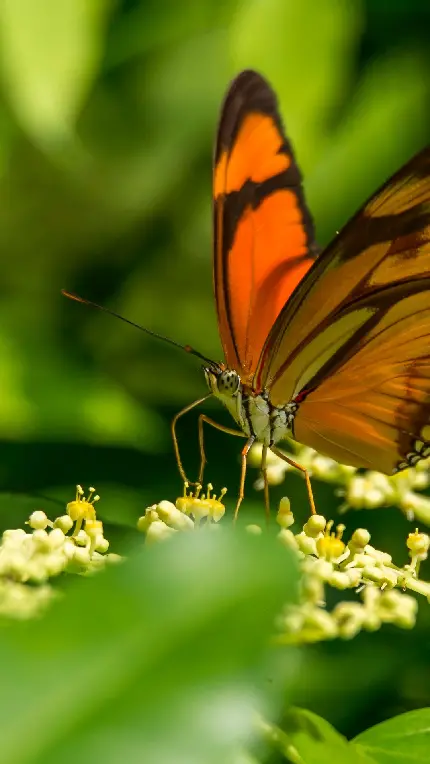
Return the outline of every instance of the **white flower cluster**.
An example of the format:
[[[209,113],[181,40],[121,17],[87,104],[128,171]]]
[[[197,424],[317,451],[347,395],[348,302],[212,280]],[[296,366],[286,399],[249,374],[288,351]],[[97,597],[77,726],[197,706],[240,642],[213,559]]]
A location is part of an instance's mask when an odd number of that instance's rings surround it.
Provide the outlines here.
[[[22,529],[7,530],[3,533],[0,544],[0,615],[6,615],[10,617],[26,618],[40,611],[50,600],[55,593],[47,582],[52,578],[64,572],[87,574],[97,570],[108,562],[114,562],[120,559],[118,555],[106,554],[110,543],[104,538],[102,522],[96,519],[94,503],[100,497],[94,496],[94,489],[90,489],[89,497],[85,498],[83,489],[78,485],[75,500],[67,504],[67,514],[62,515],[51,521],[44,512],[39,510],[32,513],[27,521],[30,531]]]
[[[198,528],[202,522],[212,527],[217,527],[213,523],[218,523],[225,513],[225,507],[222,501],[227,489],[223,488],[218,499],[212,492],[213,488],[212,484],[207,484],[207,493],[202,493],[202,486],[198,483],[194,492],[189,491],[189,483],[185,483],[183,495],[176,500],[176,505],[166,499],[147,508],[144,515],[139,518],[137,526],[138,530],[146,534],[146,543],[149,544],[166,539],[180,531],[189,531]]]
[[[430,497],[417,493],[430,486],[430,459],[421,460],[417,465],[390,477],[374,471],[368,471],[361,475],[354,467],[342,465],[327,457],[322,456],[309,447],[299,447],[294,455],[294,460],[307,469],[311,477],[339,486],[336,494],[343,497],[343,503],[339,511],[344,512],[349,509],[372,509],[384,506],[398,506],[409,520],[417,520],[430,526]],[[279,485],[284,481],[286,473],[295,469],[270,451],[267,455],[267,475],[270,484]],[[248,461],[252,466],[259,467],[261,463],[262,444],[255,444],[251,450]],[[259,491],[264,487],[261,476],[254,484]]]
[[[287,498],[281,500],[277,520],[281,527],[279,538],[281,542],[295,551],[299,559],[302,573],[299,604],[287,606],[277,621],[278,633],[276,641],[283,643],[290,642],[305,643],[338,637],[348,639],[354,637],[361,629],[375,631],[384,623],[390,623],[403,628],[412,628],[415,623],[418,601],[403,590],[408,589],[423,595],[430,601],[430,583],[420,580],[418,574],[421,561],[427,558],[430,542],[430,536],[416,531],[408,536],[406,544],[409,551],[410,563],[401,568],[394,564],[390,555],[377,549],[370,545],[370,533],[365,529],[356,529],[346,545],[342,538],[346,526],[339,525],[334,534],[331,530],[333,524],[320,515],[312,515],[303,527],[302,532],[294,533],[290,527],[295,521]],[[329,612],[326,605],[326,590],[328,586],[338,590],[353,590],[359,593],[359,600],[340,602]]]
[[[0,617],[19,619],[26,619],[34,617],[44,611],[56,595],[54,589],[48,584],[33,587],[6,578],[0,577]]]
[[[404,590],[408,590],[424,595],[430,602],[430,584],[418,578],[421,562],[427,558],[430,545],[430,536],[417,531],[409,534],[407,540],[410,562],[402,567],[395,566],[390,555],[371,546],[369,532],[365,529],[355,530],[347,544],[343,539],[345,525],[340,525],[332,532],[333,523],[321,515],[312,515],[299,532],[293,532],[294,519],[288,498],[283,498],[280,503],[277,519],[280,529],[278,536],[281,543],[295,551],[302,571],[299,603],[285,607],[277,620],[276,642],[304,643],[334,638],[351,638],[361,630],[376,630],[385,622],[409,629],[415,624],[417,601]],[[34,511],[28,520],[29,532],[22,529],[5,531],[0,542],[0,616],[27,618],[41,612],[56,594],[49,580],[62,573],[90,574],[110,562],[114,563],[123,559],[118,555],[107,553],[109,545],[103,534],[103,524],[96,518],[95,505],[99,498],[92,487],[87,498],[81,486],[77,486],[76,498],[66,506],[67,513],[51,521],[43,511]],[[179,532],[196,530],[203,524],[215,529],[226,511],[222,501],[227,489],[222,490],[219,496],[214,495],[212,485],[208,484],[206,493],[199,484],[193,493],[186,484],[182,495],[175,502],[162,501],[148,508],[138,522],[138,529],[144,532],[149,544],[167,539]],[[331,610],[327,607],[326,596],[330,587],[335,590],[350,590],[359,594],[358,598],[336,604]],[[262,529],[257,525],[247,527],[250,533],[263,533]]]
[[[278,535],[279,541],[296,552],[302,572],[299,603],[285,607],[277,620],[277,634],[274,640],[279,643],[303,643],[335,638],[352,638],[361,630],[376,630],[384,623],[391,623],[403,628],[412,628],[416,622],[417,600],[405,592],[406,589],[422,594],[430,601],[430,584],[418,578],[420,563],[427,558],[430,542],[430,536],[416,531],[409,535],[406,542],[411,562],[402,567],[397,567],[389,554],[376,549],[370,543],[370,533],[365,529],[355,530],[347,544],[342,539],[346,526],[340,525],[332,532],[333,522],[320,515],[311,515],[301,531],[294,533],[291,529],[294,519],[288,498],[283,498],[280,503],[277,519],[281,529]],[[191,531],[199,527],[202,519],[213,528],[224,514],[225,509],[222,500],[225,488],[218,499],[211,495],[212,485],[208,484],[207,494],[201,494],[201,485],[193,495],[185,486],[184,495],[175,502],[162,501],[149,507],[138,522],[138,529],[146,534],[146,543],[154,543],[166,540],[181,531]],[[327,607],[326,594],[329,587],[336,590],[352,590],[360,595],[355,600],[340,602],[330,611]],[[249,525],[247,531],[259,535],[265,531],[258,525]]]

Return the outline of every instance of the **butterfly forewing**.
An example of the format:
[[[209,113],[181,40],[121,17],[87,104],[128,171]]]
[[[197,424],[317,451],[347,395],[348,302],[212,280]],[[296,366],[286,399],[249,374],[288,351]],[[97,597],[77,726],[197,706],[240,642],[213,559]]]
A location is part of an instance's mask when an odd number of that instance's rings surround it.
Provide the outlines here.
[[[227,364],[241,375],[244,382],[254,372],[266,338],[277,316],[296,286],[313,262],[315,251],[312,222],[304,201],[300,174],[282,127],[275,95],[263,77],[252,71],[245,71],[232,83],[223,106],[215,152],[214,175],[214,279],[219,328]]]

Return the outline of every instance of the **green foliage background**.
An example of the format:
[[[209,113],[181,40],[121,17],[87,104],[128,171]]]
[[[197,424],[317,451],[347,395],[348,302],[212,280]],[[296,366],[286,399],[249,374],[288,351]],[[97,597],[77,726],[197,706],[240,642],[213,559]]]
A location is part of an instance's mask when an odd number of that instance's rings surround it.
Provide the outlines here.
[[[133,525],[148,503],[176,496],[180,490],[169,434],[169,420],[177,410],[206,392],[197,361],[105,316],[64,300],[60,288],[76,291],[178,341],[191,344],[210,357],[220,357],[211,281],[211,153],[221,99],[230,79],[243,67],[256,67],[268,76],[279,94],[282,111],[305,175],[308,200],[315,217],[319,242],[324,245],[372,191],[428,140],[430,121],[429,7],[420,0],[300,0],[194,1],[110,0],[4,0],[0,7],[0,248],[2,254],[0,316],[0,519],[2,528],[19,526],[35,505],[50,510],[49,500],[70,500],[75,482],[95,485],[103,497],[98,509],[117,552],[134,539]],[[430,704],[427,680],[429,618],[424,610],[412,634],[387,629],[352,641],[308,648],[298,667],[293,701],[322,714],[348,737],[395,713]],[[231,501],[238,481],[237,442],[218,433],[208,433],[209,477],[216,486],[227,485]],[[394,509],[353,516],[351,525],[370,527],[376,545],[394,553],[411,527]],[[187,470],[194,475],[198,469],[196,415],[190,414],[179,430]],[[307,512],[301,479],[293,475],[273,496],[291,495],[296,514]],[[333,517],[339,501],[326,486],[315,486],[322,511]],[[249,517],[262,505],[250,482],[243,514]],[[206,410],[226,423],[227,415],[209,402]]]

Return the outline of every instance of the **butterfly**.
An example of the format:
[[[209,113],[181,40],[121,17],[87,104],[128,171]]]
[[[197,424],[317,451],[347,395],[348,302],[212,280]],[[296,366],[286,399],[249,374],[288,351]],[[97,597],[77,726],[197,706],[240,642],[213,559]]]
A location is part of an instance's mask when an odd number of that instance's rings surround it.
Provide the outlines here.
[[[205,361],[204,372],[210,393],[178,412],[172,423],[173,443],[180,473],[186,482],[175,429],[179,418],[214,395],[231,414],[239,429],[225,427],[201,413],[198,422],[201,459],[200,484],[206,460],[203,435],[204,423],[247,439],[242,453],[239,495],[235,512],[236,517],[244,495],[247,455],[254,442],[263,443],[261,468],[264,480],[266,511],[270,508],[265,459],[269,449],[304,473],[312,513],[315,507],[309,473],[280,450],[277,444],[288,436],[341,463],[392,474],[407,468],[430,456],[430,148],[424,149],[391,178],[367,202],[320,254],[316,244],[312,217],[306,205],[301,174],[283,128],[275,92],[258,72],[245,70],[231,84],[223,104],[215,148],[213,179],[213,275],[219,331],[225,360],[219,363],[209,360],[189,346],[182,347]],[[64,294],[85,303],[90,302],[70,293]]]

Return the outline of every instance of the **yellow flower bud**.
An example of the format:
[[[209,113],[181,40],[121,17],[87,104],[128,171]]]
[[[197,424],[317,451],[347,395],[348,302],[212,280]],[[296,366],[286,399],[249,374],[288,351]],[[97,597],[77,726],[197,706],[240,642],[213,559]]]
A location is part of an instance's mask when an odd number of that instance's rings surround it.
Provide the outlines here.
[[[90,539],[88,535],[84,530],[80,530],[74,537],[76,545],[81,546],[81,547],[85,546],[89,543]]]
[[[102,536],[98,536],[96,540],[95,549],[98,552],[103,554],[106,553],[109,548],[109,541],[105,538]]]
[[[48,579],[49,575],[45,565],[45,561],[41,555],[38,555],[32,559],[28,561],[26,568],[26,580],[31,581],[36,583],[40,583],[44,582]]]
[[[154,505],[146,509],[145,514],[138,519],[137,526],[138,531],[143,532],[147,532],[149,525],[153,522],[159,519],[157,511],[157,505]]]
[[[74,562],[81,566],[88,566],[91,560],[89,550],[83,548],[75,547],[75,551],[73,559]]]
[[[182,496],[177,498],[175,503],[178,510],[187,515],[191,514],[191,508],[193,504],[194,499],[187,496]]]
[[[101,521],[93,519],[87,519],[85,525],[85,531],[92,540],[99,536],[103,536],[103,524]]]
[[[72,539],[68,537],[66,537],[65,542],[64,542],[62,551],[68,560],[70,560],[74,557],[75,549],[75,545]]]
[[[61,529],[57,527],[52,530],[49,534],[48,538],[49,544],[50,549],[57,549],[61,547],[64,543],[65,535]]]
[[[357,549],[363,549],[369,544],[371,536],[368,530],[361,528],[357,528],[354,532],[351,537],[349,545],[351,548],[353,547]]]
[[[199,501],[199,495],[202,489],[201,485],[197,483],[194,495],[191,490],[189,494],[188,493],[189,484],[185,481],[183,496],[177,498],[176,503],[176,508],[180,511],[187,515],[193,513],[196,518],[195,510],[197,505],[194,503]]]
[[[276,520],[278,524],[282,528],[289,528],[294,522],[294,516],[291,510],[291,506],[289,498],[285,496],[286,497],[281,498],[277,515]]]
[[[415,554],[422,555],[427,553],[430,545],[430,537],[426,534],[418,532],[417,528],[414,533],[409,533],[406,544],[409,550]]]
[[[309,555],[316,555],[316,551],[317,549],[315,543],[315,539],[307,536],[303,531],[295,536],[299,550],[303,552],[304,554]]]
[[[203,500],[195,496],[191,501],[189,509],[189,513],[193,515],[194,518],[197,523],[202,519],[206,517],[210,514],[210,505]]]
[[[76,499],[66,505],[67,513],[74,522],[85,519],[96,520],[96,515],[94,505],[95,502],[99,501],[100,497],[97,495],[93,495],[96,490],[92,487],[89,488],[89,493],[87,498],[85,498],[83,489],[79,484],[76,489]]]
[[[221,491],[219,499],[214,495],[211,495],[213,488],[212,484],[208,483],[206,495],[202,495],[200,499],[196,497],[194,505],[191,507],[190,511],[194,516],[197,522],[201,519],[206,516],[216,522],[217,522],[225,515],[225,507],[221,500],[227,491],[225,487]]]
[[[63,572],[67,564],[67,559],[62,553],[58,553],[48,555],[45,562],[45,569],[48,576],[50,577],[58,575]]]
[[[49,537],[47,531],[42,529],[39,529],[34,531],[32,535],[34,543],[37,549],[42,552],[48,551],[50,548],[50,544]]]
[[[146,543],[151,544],[168,539],[175,535],[178,531],[168,526],[160,520],[150,523],[146,535]]]
[[[308,520],[303,527],[303,530],[306,535],[312,538],[316,538],[320,533],[324,532],[326,525],[326,518],[323,516],[314,514],[310,516]]]
[[[3,532],[2,537],[3,543],[10,547],[20,547],[25,539],[32,538],[32,534],[28,534],[22,529],[8,529]]]
[[[65,535],[72,528],[74,523],[72,519],[69,515],[63,515],[55,519],[54,524],[54,529],[59,528]]]
[[[296,551],[298,550],[298,545],[296,539],[296,537],[292,531],[288,529],[284,528],[278,534],[278,538],[282,544],[286,547],[293,549]]]
[[[342,571],[333,571],[328,580],[328,583],[335,588],[340,590],[344,590],[351,587],[351,582],[349,577],[347,573]]]
[[[159,518],[171,527],[177,530],[191,530],[195,527],[192,519],[178,509],[172,502],[163,500],[157,506],[156,510]]]
[[[345,549],[345,544],[339,538],[332,536],[323,536],[316,540],[316,546],[319,556],[323,557],[329,560],[338,558],[342,555]]]

